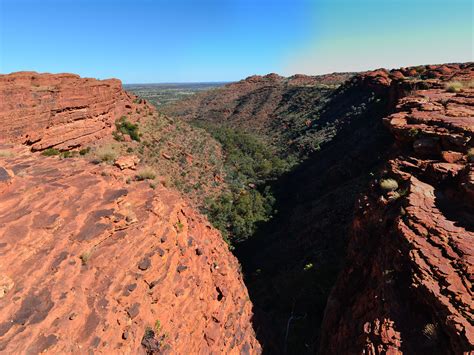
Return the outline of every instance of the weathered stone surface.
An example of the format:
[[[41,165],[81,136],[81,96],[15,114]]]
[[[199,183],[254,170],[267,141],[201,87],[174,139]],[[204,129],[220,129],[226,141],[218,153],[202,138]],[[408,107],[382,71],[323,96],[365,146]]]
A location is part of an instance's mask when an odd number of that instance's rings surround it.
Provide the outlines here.
[[[17,172],[6,185],[0,187],[0,353],[34,353],[45,351],[52,353],[143,353],[150,349],[176,354],[239,354],[243,352],[260,353],[260,348],[255,338],[251,323],[252,307],[239,270],[239,265],[220,235],[205,219],[188,207],[176,193],[160,185],[153,190],[146,181],[127,184],[117,167],[95,165],[82,158],[61,159],[32,153],[25,147],[8,148],[14,157],[0,159],[0,166]],[[214,268],[215,264],[226,270],[225,276]],[[183,227],[178,230],[174,227],[178,222]],[[193,246],[187,246],[192,234]],[[201,256],[196,255],[196,247],[202,252]],[[213,318],[224,320],[217,324]],[[128,217],[134,215],[132,224]]]
[[[93,143],[111,133],[115,126],[115,120],[126,114],[132,122],[140,117],[139,113],[153,110],[147,103],[124,91],[120,81],[116,79],[100,80],[89,78],[81,78],[77,75],[71,74],[41,74],[34,72],[19,72],[0,76],[0,141],[8,141],[27,144],[31,146],[32,150],[41,150],[52,147],[62,150],[66,150]]]
[[[13,288],[14,284],[13,280],[9,277],[7,275],[1,274],[0,275],[0,299],[2,298]]]
[[[466,87],[462,93],[447,93],[441,80],[461,79],[474,80],[474,64],[432,66],[425,75],[439,79],[427,84],[428,89],[405,92],[406,97],[400,100],[394,114],[385,119],[397,142],[393,155],[381,177],[395,179],[399,186],[394,197],[380,190],[378,180],[374,182],[367,194],[360,198],[356,210],[346,265],[330,297],[325,314],[320,351],[324,354],[459,354],[472,352],[474,348],[472,285],[474,278],[474,200],[472,193],[473,164],[468,162],[467,153],[474,145],[474,90]],[[389,85],[392,90],[399,92],[401,83],[395,79],[389,82],[379,79],[379,85]],[[416,74],[406,70],[400,70],[406,76]],[[366,80],[373,80],[373,74]]]
[[[118,167],[122,170],[129,169],[130,169],[134,170],[139,162],[140,162],[140,160],[137,156],[133,155],[125,155],[127,156],[122,156],[116,159],[114,163]]]

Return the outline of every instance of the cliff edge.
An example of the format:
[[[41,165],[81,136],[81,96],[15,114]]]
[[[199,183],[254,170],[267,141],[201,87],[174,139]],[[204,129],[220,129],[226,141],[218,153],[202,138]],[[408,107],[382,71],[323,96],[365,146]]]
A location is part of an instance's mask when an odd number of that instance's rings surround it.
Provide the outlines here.
[[[358,199],[346,264],[330,296],[325,313],[320,350],[321,354],[402,354],[463,354],[474,350],[474,337],[472,291],[474,256],[474,163],[474,90],[471,83],[474,78],[474,65],[470,64],[426,67],[428,79],[411,83],[406,80],[410,69],[390,73],[382,71],[361,76],[358,80],[371,82],[374,86],[388,88],[394,97],[404,97],[397,101],[395,112],[383,120],[396,139],[390,159],[378,179],[374,180],[368,192]]]
[[[121,168],[80,157],[70,158],[66,155],[46,157],[35,151],[51,147],[62,151],[87,144],[111,135],[116,119],[124,113],[133,121],[148,115],[152,109],[147,103],[124,92],[118,80],[99,81],[66,74],[16,73],[0,76],[0,236],[0,353],[62,353],[66,352],[207,354],[212,353],[249,354],[260,353],[260,348],[252,327],[252,305],[242,278],[239,264],[218,232],[174,191],[158,183],[152,183],[135,178],[136,172],[122,161]]]

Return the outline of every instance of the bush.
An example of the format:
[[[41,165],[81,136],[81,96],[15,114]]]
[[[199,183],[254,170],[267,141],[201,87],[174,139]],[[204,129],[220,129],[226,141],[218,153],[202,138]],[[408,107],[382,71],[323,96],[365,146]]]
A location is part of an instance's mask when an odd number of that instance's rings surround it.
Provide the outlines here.
[[[62,153],[57,149],[51,148],[47,148],[49,149],[44,150],[41,154],[45,156],[54,156],[59,155]]]
[[[65,152],[61,152],[60,156],[62,157],[60,158],[71,158],[77,156],[78,152],[76,151],[63,151]]]
[[[458,81],[451,81],[453,82],[448,82],[445,87],[447,92],[456,93],[460,92],[462,91],[464,87],[463,83],[462,83]]]
[[[263,193],[257,190],[251,190],[249,191],[243,190],[239,192],[225,193],[213,201],[209,201],[205,211],[213,225],[220,230],[228,243],[241,242],[245,240],[255,233],[258,223],[268,221],[272,215],[275,200],[270,191],[268,186]]]
[[[423,335],[427,338],[431,340],[436,340],[438,336],[438,330],[436,325],[432,323],[429,323],[425,325],[422,331]]]
[[[126,116],[122,116],[119,120],[117,120],[115,124],[116,126],[116,132],[113,133],[114,138],[120,141],[124,139],[118,134],[120,133],[123,135],[129,135],[131,139],[136,141],[140,141],[139,129],[137,124],[134,124],[128,121]]]
[[[96,153],[99,159],[104,162],[113,162],[117,157],[117,153],[114,149],[113,146],[104,146],[97,149]]]
[[[215,139],[221,143],[226,155],[225,165],[230,175],[232,180],[238,180],[245,185],[249,183],[256,183],[263,182],[276,177],[289,169],[289,164],[278,156],[277,152],[268,144],[255,135],[244,132],[233,128],[211,125],[203,126]]]
[[[149,168],[150,167],[145,167],[138,172],[136,176],[139,181],[146,180],[151,180],[155,179],[156,175],[153,169]]]
[[[380,182],[380,186],[382,190],[387,191],[394,191],[398,189],[398,182],[395,180],[390,178],[388,179],[382,179]]]
[[[467,158],[469,162],[474,162],[474,148],[470,148],[469,150],[468,148],[467,154]]]
[[[88,261],[90,260],[92,253],[91,251],[85,251],[79,257],[82,263],[82,265],[87,265]]]
[[[79,153],[82,157],[83,156],[89,153],[91,149],[90,147],[86,147],[88,148],[84,148],[79,151]]]

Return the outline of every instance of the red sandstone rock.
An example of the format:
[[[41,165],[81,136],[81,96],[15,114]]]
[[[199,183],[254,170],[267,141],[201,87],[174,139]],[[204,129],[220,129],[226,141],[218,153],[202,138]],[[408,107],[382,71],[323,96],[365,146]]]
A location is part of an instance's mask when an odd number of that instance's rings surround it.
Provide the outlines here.
[[[463,158],[463,154],[461,152],[445,151],[441,152],[441,153],[443,160],[449,163],[455,163],[462,159]]]
[[[40,74],[33,72],[20,72],[0,76],[0,141],[8,141],[27,144],[31,146],[32,150],[41,150],[52,147],[62,150],[66,150],[93,143],[111,133],[114,128],[115,120],[127,114],[132,121],[138,120],[137,107],[144,111],[154,110],[146,102],[136,103],[136,97],[123,91],[120,81],[116,79],[102,80],[83,78],[73,74]]]
[[[0,353],[7,353],[114,353],[141,354],[147,352],[181,354],[235,354],[260,352],[251,323],[252,307],[239,270],[239,265],[220,235],[205,219],[188,207],[176,193],[159,186],[152,190],[145,181],[126,184],[117,167],[93,165],[84,159],[62,159],[42,156],[23,147],[13,148],[4,145],[0,147],[13,153],[11,157],[0,157],[0,167],[13,172],[13,177],[0,183]]]
[[[433,82],[430,90],[411,91],[407,97],[399,101],[396,112],[385,120],[395,137],[397,145],[382,177],[395,179],[399,186],[396,198],[386,200],[378,184],[374,183],[367,195],[361,197],[357,206],[346,266],[341,274],[328,302],[324,321],[320,351],[324,354],[429,354],[468,353],[474,351],[474,341],[472,284],[474,280],[474,166],[465,158],[469,149],[473,147],[474,117],[474,89],[467,89],[461,94],[448,93],[441,82]],[[425,74],[432,78],[431,71],[436,71],[436,76],[446,80],[454,78],[474,79],[474,65],[428,66]],[[376,78],[379,85],[387,85],[382,72],[378,71],[363,79],[372,84]],[[391,90],[400,91],[398,81],[390,82]]]
[[[140,161],[140,160],[137,156],[133,155],[128,155],[126,156],[122,156],[116,159],[114,163],[114,164],[122,170],[129,169],[135,170],[136,166]]]

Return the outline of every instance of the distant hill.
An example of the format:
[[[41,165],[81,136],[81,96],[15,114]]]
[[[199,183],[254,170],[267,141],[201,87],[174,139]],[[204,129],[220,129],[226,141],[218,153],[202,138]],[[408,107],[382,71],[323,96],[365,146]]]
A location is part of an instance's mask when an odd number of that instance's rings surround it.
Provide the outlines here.
[[[224,124],[253,133],[257,132],[266,136],[272,141],[276,139],[284,139],[277,144],[293,144],[295,135],[300,136],[308,127],[309,121],[317,121],[318,111],[328,99],[329,95],[340,85],[355,74],[353,73],[337,73],[318,76],[296,75],[289,77],[283,77],[273,73],[263,76],[254,75],[240,81],[228,84],[224,86],[198,93],[179,101],[172,102],[159,108],[161,111],[172,116],[195,122]]]

